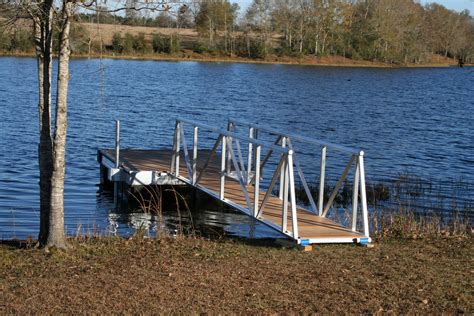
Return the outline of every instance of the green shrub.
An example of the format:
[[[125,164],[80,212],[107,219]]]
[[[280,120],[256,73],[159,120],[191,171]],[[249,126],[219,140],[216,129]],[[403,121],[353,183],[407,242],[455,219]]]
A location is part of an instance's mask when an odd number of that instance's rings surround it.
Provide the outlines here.
[[[178,36],[176,35],[168,36],[161,34],[155,34],[153,37],[152,43],[153,51],[156,53],[163,53],[172,54],[177,53],[180,49],[180,40]]]
[[[268,54],[268,49],[264,42],[265,41],[263,41],[259,39],[252,39],[250,42],[250,57],[253,58],[264,59]]]
[[[135,40],[133,36],[129,33],[125,33],[125,35],[123,41],[123,52],[128,54],[133,53],[134,49],[134,44]]]
[[[5,51],[6,51],[10,50],[11,44],[11,38],[9,35],[2,32],[0,32],[0,50]]]
[[[120,33],[117,32],[113,34],[112,43],[112,48],[113,52],[120,54],[124,49],[123,40]]]
[[[154,34],[152,40],[152,48],[154,53],[161,53],[166,51],[167,43],[166,38],[161,34]]]
[[[12,35],[10,43],[10,50],[13,51],[28,52],[33,50],[34,48],[34,42],[30,32],[20,29],[21,30],[16,30],[14,34]]]
[[[264,59],[269,53],[269,49],[265,43],[264,39],[256,38],[252,37],[248,35],[244,35],[237,38],[236,45],[236,51],[238,55],[243,57],[252,58]]]
[[[201,43],[197,43],[197,44],[193,46],[193,52],[200,54],[202,54],[208,51],[208,47],[205,45]]]
[[[71,49],[73,53],[88,53],[89,51],[89,46],[91,45],[90,40],[91,42],[91,36],[89,32],[82,26],[78,24],[73,24],[71,25],[70,36],[70,43]],[[99,45],[99,49],[100,51],[100,47]]]
[[[173,54],[179,52],[181,45],[179,36],[175,34],[170,37],[170,53]]]
[[[139,33],[135,38],[134,36],[133,44],[133,48],[135,51],[136,52],[141,53],[145,53],[146,49],[145,33]]]

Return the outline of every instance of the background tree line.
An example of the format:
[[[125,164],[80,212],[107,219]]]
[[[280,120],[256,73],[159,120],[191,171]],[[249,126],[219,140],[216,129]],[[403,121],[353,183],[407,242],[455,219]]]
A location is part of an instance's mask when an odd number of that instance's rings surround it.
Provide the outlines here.
[[[460,57],[471,62],[474,57],[474,21],[467,10],[459,13],[448,9],[438,4],[423,6],[412,0],[359,0],[355,1],[337,0],[254,0],[240,24],[243,30],[255,35],[268,52],[272,51],[284,55],[296,55],[300,56],[309,54],[317,56],[336,55],[357,59],[376,60],[394,63],[412,62],[417,63],[425,61],[433,54],[440,54],[446,57]]]
[[[265,58],[269,55],[301,57],[308,56],[338,56],[397,64],[406,63],[421,63],[430,61],[433,55],[461,59],[465,62],[474,62],[474,20],[468,11],[456,12],[434,3],[423,6],[413,0],[255,0],[243,13],[238,5],[227,0],[191,0],[174,11],[166,11],[153,15],[148,12],[132,10],[121,15],[99,10],[91,14],[81,13],[75,17],[78,22],[130,25],[180,29],[195,29],[199,36],[190,40],[181,38],[178,31],[174,34],[114,34],[111,43],[99,43],[87,35],[87,31],[76,23],[71,33],[73,53],[89,53],[104,49],[117,54],[142,54],[163,53],[174,54],[183,50],[220,55],[254,58]],[[18,28],[15,32],[0,35],[0,50],[13,52],[34,50],[30,34]]]

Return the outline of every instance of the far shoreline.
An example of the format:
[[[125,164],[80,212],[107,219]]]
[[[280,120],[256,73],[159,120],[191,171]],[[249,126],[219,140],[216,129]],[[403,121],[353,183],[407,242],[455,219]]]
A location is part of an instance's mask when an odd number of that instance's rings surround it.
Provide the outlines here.
[[[402,69],[407,68],[446,68],[455,67],[459,68],[459,65],[453,61],[452,63],[444,62],[434,62],[419,64],[389,64],[375,61],[355,60],[337,56],[326,58],[317,58],[310,56],[301,59],[292,57],[278,57],[274,56],[268,59],[257,59],[238,57],[226,57],[197,55],[197,54],[181,56],[160,54],[156,55],[128,55],[100,54],[94,53],[89,55],[79,54],[72,54],[70,59],[102,59],[125,60],[152,61],[177,62],[192,62],[215,63],[230,63],[249,64],[272,65],[306,66],[319,67],[335,67],[358,68]],[[2,52],[0,57],[36,58],[35,53],[20,53],[10,54]],[[465,64],[464,67],[472,67],[474,64]]]

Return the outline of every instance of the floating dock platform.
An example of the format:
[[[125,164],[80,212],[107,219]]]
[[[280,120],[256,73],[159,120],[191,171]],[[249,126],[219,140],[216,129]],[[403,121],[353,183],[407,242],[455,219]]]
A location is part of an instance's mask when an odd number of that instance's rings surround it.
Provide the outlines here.
[[[107,180],[132,186],[167,185],[187,185],[199,190],[241,212],[253,217],[257,220],[293,240],[296,244],[303,245],[326,243],[355,243],[366,244],[370,242],[363,162],[363,152],[302,137],[278,132],[251,124],[229,120],[227,129],[223,130],[186,120],[181,119],[176,121],[172,148],[160,150],[120,149],[120,129],[117,121],[116,142],[116,149],[103,149],[98,151],[98,160]],[[292,143],[292,139],[320,144],[321,153],[320,198],[317,205],[312,196],[303,174]],[[354,167],[354,188],[351,227],[346,227],[326,217],[332,208],[334,200],[352,166]],[[324,177],[326,166],[326,153],[329,148],[349,153],[350,160],[328,201],[323,204]],[[312,210],[307,209],[297,204],[295,190],[295,177],[299,177],[306,193]],[[263,169],[272,155],[280,162],[274,167],[265,189],[261,187]],[[215,135],[214,147],[200,149],[198,144],[199,132],[204,130]],[[277,136],[277,140],[271,143],[259,141],[258,132],[267,132]],[[237,125],[244,125],[249,128],[247,137],[235,132]],[[192,131],[192,147],[188,148],[186,131]],[[358,220],[358,203],[360,195],[362,220]],[[358,224],[362,226],[362,232],[357,230]],[[262,149],[267,153],[262,156]]]

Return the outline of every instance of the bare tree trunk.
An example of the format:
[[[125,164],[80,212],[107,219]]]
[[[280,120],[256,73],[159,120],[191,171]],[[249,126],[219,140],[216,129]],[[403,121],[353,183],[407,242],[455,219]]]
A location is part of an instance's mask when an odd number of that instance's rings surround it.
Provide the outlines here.
[[[321,51],[322,54],[325,55],[326,45],[327,35],[329,34],[325,33],[323,39],[323,41]]]
[[[247,50],[248,55],[249,59],[251,57],[250,42],[250,36],[248,33],[246,36]]]
[[[303,43],[304,39],[303,28],[304,27],[303,23],[303,19],[302,18],[300,25],[300,38],[299,49],[300,55],[303,51]]]
[[[51,186],[52,154],[51,123],[51,87],[52,65],[52,23],[53,15],[52,0],[44,2],[41,13],[33,18],[33,22],[38,71],[38,90],[39,100],[38,105],[40,133],[40,142],[38,148],[38,160],[40,172],[40,229],[38,237],[38,241],[40,245],[45,245],[48,237],[49,227],[50,200]]]
[[[212,21],[210,17],[208,15],[209,25],[209,47],[212,47],[213,37]]]
[[[67,0],[63,0],[63,6],[61,14],[62,22],[59,43],[58,70],[58,84],[56,107],[56,116],[53,151],[53,169],[51,181],[52,186],[51,197],[51,206],[49,219],[50,229],[47,243],[47,247],[67,248],[64,227],[64,190],[65,168],[65,153],[67,129],[67,101],[69,77],[70,42],[69,43],[70,24],[70,20],[72,12],[72,3]]]
[[[225,10],[224,15],[224,34],[225,34],[224,38],[225,44],[224,43],[225,48],[225,52],[227,55],[228,51],[228,42],[227,44],[228,39],[227,36],[228,38],[227,29],[227,13]]]
[[[315,55],[318,56],[319,52],[319,33],[317,33],[315,39]]]

